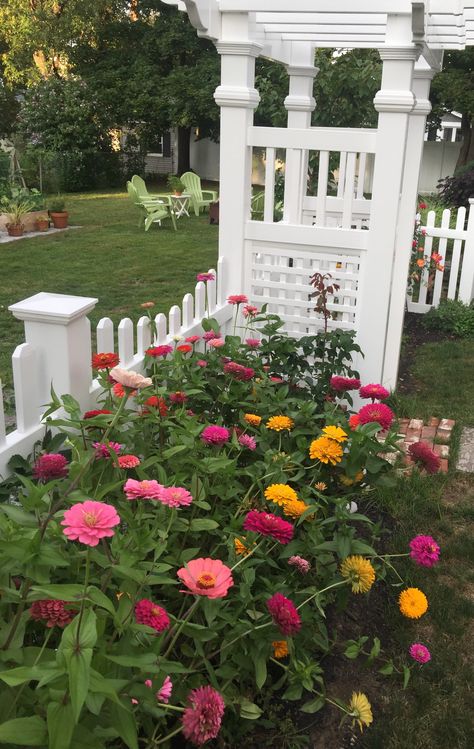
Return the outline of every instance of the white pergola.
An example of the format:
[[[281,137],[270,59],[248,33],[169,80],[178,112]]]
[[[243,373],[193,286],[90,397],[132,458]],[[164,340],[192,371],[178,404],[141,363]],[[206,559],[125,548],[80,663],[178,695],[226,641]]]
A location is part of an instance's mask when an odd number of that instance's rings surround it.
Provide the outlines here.
[[[330,307],[336,315],[332,326],[355,330],[366,358],[357,363],[364,379],[395,387],[405,303],[407,277],[426,118],[430,110],[429,93],[431,79],[441,66],[443,51],[474,44],[474,0],[240,0],[162,0],[185,10],[200,36],[213,40],[221,57],[221,82],[214,95],[221,109],[220,196],[219,256],[223,259],[225,294],[245,292],[253,304],[265,304],[284,319],[288,333],[298,336],[314,332],[320,324],[309,300],[309,276],[317,271],[330,273],[341,288]],[[379,122],[376,129],[311,128],[311,113],[316,105],[313,95],[315,49],[319,47],[342,48],[377,48],[383,62],[382,85],[374,100]],[[260,55],[285,64],[290,84],[284,103],[288,113],[287,128],[254,127],[252,119],[260,97],[254,86],[255,59]],[[265,150],[265,197],[263,222],[251,220],[251,176],[254,149]],[[286,164],[283,220],[274,222],[274,192],[276,171],[281,160]],[[319,175],[314,196],[308,193],[308,159],[316,152]],[[331,188],[330,166],[338,159],[337,191]]]

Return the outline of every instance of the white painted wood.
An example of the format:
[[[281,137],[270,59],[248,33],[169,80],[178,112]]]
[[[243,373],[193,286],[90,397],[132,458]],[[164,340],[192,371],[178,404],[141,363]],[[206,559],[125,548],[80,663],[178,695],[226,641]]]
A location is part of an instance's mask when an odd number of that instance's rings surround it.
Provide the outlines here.
[[[204,282],[197,282],[195,289],[195,319],[200,320],[206,316],[206,290]]]
[[[132,320],[129,318],[123,318],[120,322],[118,328],[118,351],[121,365],[124,366],[128,364],[134,358],[134,328]]]
[[[264,207],[264,221],[269,222],[273,222],[274,212],[274,199],[275,177],[275,148],[266,148],[265,171],[265,184]]]
[[[324,150],[340,152],[349,151],[371,153],[375,152],[377,136],[377,130],[368,128],[321,128],[317,127],[305,128],[276,128],[253,126],[248,129],[247,143],[254,147],[295,148],[309,150]]]
[[[177,305],[173,305],[170,310],[168,314],[169,326],[169,337],[177,336],[181,334],[181,310]]]
[[[320,152],[318,170],[317,198],[315,202],[316,218],[316,224],[319,226],[326,226],[326,213],[329,163],[329,152],[325,150]],[[304,205],[308,204],[310,208],[311,203],[309,198],[306,198]]]
[[[444,274],[444,270],[442,271],[436,270],[433,294],[433,306],[437,307],[440,303]],[[442,256],[441,265],[445,268],[447,241],[447,237],[443,237],[439,240],[439,244],[437,252]],[[449,228],[451,213],[450,209],[445,209],[442,214],[441,228],[444,229]]]
[[[474,198],[469,198],[470,207],[467,228],[467,235],[464,250],[458,298],[465,303],[469,304],[473,298],[474,294]]]
[[[247,222],[245,232],[246,239],[285,244],[300,244],[307,245],[317,248],[329,248],[358,251],[367,249],[369,232],[362,230],[355,230],[326,227],[283,224],[267,224],[263,222]]]
[[[356,199],[364,199],[364,187],[366,170],[367,154],[362,152],[359,155],[357,175],[357,182]]]
[[[345,178],[347,158],[347,153],[343,150],[340,155],[338,170],[337,183],[337,198],[343,198],[344,194],[345,182]]]
[[[155,318],[156,334],[156,338],[155,345],[164,345],[167,341],[167,317],[162,313],[158,313]]]
[[[146,349],[151,346],[151,330],[150,321],[147,316],[142,316],[139,320],[137,324],[137,355],[143,356]]]
[[[456,238],[453,243],[453,247],[449,279],[449,283],[447,295],[447,299],[455,299],[456,297],[458,279],[462,244],[462,240]],[[456,230],[461,232],[464,228],[466,212],[465,206],[458,208],[456,222]]]
[[[12,363],[16,413],[16,425],[19,433],[25,433],[30,429],[39,425],[41,417],[41,410],[44,410],[44,404],[41,404],[37,377],[37,353],[31,344],[23,343],[16,347],[12,357]]]
[[[344,187],[342,223],[342,228],[350,228],[352,223],[352,213],[354,197],[355,187],[356,154],[352,152],[347,154]]]
[[[182,308],[182,321],[183,329],[187,329],[186,330],[192,326],[194,321],[194,297],[188,293],[183,297]]]
[[[208,271],[215,277],[214,280],[208,281],[206,285],[207,287],[207,293],[208,311],[211,315],[217,305],[216,299],[217,297],[217,289],[216,272],[213,268]]]
[[[225,269],[225,263],[224,259],[220,257],[218,261],[217,268],[217,304],[220,306],[224,304],[226,300],[225,293],[225,286],[223,280]]]
[[[114,326],[112,320],[106,316],[100,320],[97,326],[96,333],[96,345],[98,353],[110,353],[115,351],[114,334]]]

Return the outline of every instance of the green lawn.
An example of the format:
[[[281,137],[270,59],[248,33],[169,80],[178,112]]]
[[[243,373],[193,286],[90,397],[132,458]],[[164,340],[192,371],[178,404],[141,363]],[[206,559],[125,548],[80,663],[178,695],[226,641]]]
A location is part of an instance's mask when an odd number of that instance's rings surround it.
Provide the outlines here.
[[[11,384],[11,355],[16,345],[23,342],[23,325],[8,312],[9,305],[40,291],[73,294],[96,297],[99,301],[91,317],[93,325],[103,316],[109,316],[116,322],[127,316],[137,319],[142,313],[139,306],[142,301],[156,301],[156,312],[167,312],[172,304],[180,302],[184,294],[193,290],[196,273],[216,266],[218,227],[209,224],[207,215],[178,219],[178,231],[174,232],[168,220],[160,227],[152,226],[147,233],[137,228],[139,214],[124,193],[103,192],[72,195],[67,198],[70,223],[83,227],[54,235],[21,240],[0,245],[1,264],[0,303],[0,377],[7,386]]]

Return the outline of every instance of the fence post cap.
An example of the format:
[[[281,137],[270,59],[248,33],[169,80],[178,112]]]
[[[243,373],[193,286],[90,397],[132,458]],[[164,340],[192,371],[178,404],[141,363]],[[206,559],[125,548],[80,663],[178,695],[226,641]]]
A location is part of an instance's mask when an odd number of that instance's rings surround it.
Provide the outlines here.
[[[8,307],[9,311],[18,319],[23,320],[65,325],[85,315],[94,308],[99,299],[94,298],[60,294],[41,292]]]
[[[468,199],[470,204],[470,205],[474,204],[474,197]]]

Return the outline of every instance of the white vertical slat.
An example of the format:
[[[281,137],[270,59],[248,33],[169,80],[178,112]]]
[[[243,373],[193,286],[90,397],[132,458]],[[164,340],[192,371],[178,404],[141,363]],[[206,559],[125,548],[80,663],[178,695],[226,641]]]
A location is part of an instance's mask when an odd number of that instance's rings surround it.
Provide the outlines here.
[[[167,321],[166,316],[162,313],[158,313],[155,318],[156,334],[156,339],[155,344],[162,345],[166,343],[167,337]]]
[[[274,206],[275,171],[275,148],[268,147],[266,150],[265,173],[265,185],[264,208],[264,222],[273,222]]]
[[[205,306],[206,300],[206,293],[205,286],[203,282],[197,282],[195,290],[195,319],[200,322],[204,316],[205,318],[206,312]]]
[[[359,156],[358,172],[357,181],[357,191],[356,195],[357,199],[362,199],[364,196],[364,186],[366,170],[367,153],[360,153]]]
[[[12,363],[15,398],[17,431],[23,433],[40,423],[40,396],[38,387],[37,364],[37,357],[35,349],[29,344],[24,343],[17,346],[12,357]]]
[[[114,328],[112,320],[106,316],[100,320],[97,326],[96,333],[96,344],[98,353],[109,353],[115,351],[114,336]]]
[[[317,192],[316,211],[316,224],[319,226],[325,226],[326,220],[326,202],[328,181],[329,159],[329,151],[321,151],[319,157],[318,180]]]
[[[352,211],[354,195],[356,158],[356,153],[352,152],[347,154],[343,202],[342,225],[343,228],[351,228]]]
[[[208,312],[211,313],[215,310],[216,306],[216,280],[212,280],[207,282],[207,294]],[[216,277],[216,272],[213,268],[208,271]]]
[[[457,239],[453,241],[453,250],[452,252],[447,299],[455,299],[456,297],[457,284],[462,244],[463,240]],[[464,228],[466,212],[466,208],[463,206],[458,209],[455,229],[461,232]]]
[[[133,359],[134,353],[134,329],[132,320],[129,318],[125,318],[120,321],[118,328],[118,350],[121,364],[124,365],[128,364]]]
[[[175,336],[180,335],[181,331],[181,310],[177,305],[173,305],[170,310],[168,315],[169,323],[169,334],[171,337]]]
[[[470,198],[469,201],[470,206],[467,227],[467,234],[464,248],[458,298],[465,303],[469,304],[473,298],[474,280],[474,198]]]
[[[337,197],[342,199],[344,192],[346,168],[347,152],[341,152],[340,154],[339,169],[337,191]]]
[[[0,379],[0,446],[4,445],[6,441],[6,431],[4,410],[3,395],[3,387]]]
[[[194,299],[192,294],[188,293],[183,297],[182,308],[182,323],[185,330],[189,329],[192,325],[194,320]]]
[[[441,296],[444,271],[436,271],[433,296],[433,306],[437,307],[439,304]],[[445,268],[447,241],[447,237],[441,237],[439,241],[438,253],[442,256],[442,264]],[[442,215],[441,228],[449,229],[451,213],[450,209],[444,209]]]
[[[139,320],[137,324],[137,355],[143,355],[146,349],[150,347],[151,343],[151,332],[150,321],[147,316],[142,316]]]
[[[421,274],[420,289],[419,294],[418,303],[422,304],[426,304],[427,293],[428,289],[427,288],[429,273],[428,269],[424,268]],[[424,255],[419,257],[431,256],[433,240],[434,239],[426,234],[424,245]],[[434,227],[436,215],[434,211],[429,211],[427,216],[426,227],[429,228]]]
[[[219,258],[217,266],[217,304],[222,306],[225,302],[224,285],[225,287],[225,262],[223,258]]]

